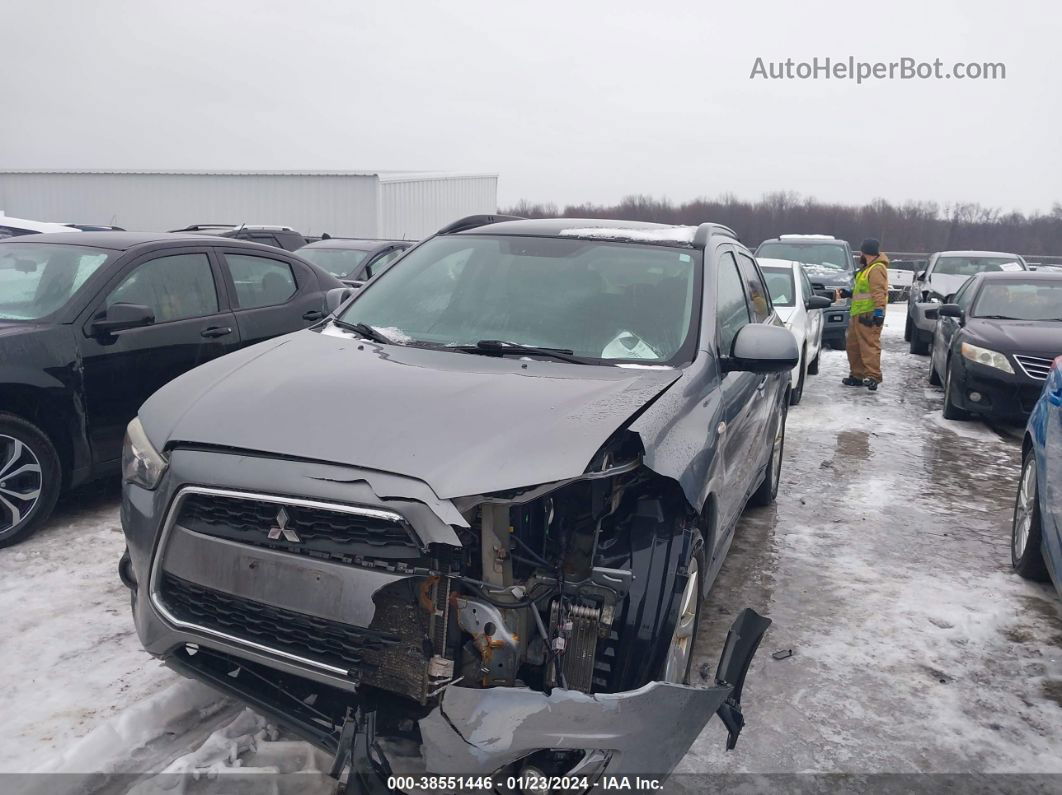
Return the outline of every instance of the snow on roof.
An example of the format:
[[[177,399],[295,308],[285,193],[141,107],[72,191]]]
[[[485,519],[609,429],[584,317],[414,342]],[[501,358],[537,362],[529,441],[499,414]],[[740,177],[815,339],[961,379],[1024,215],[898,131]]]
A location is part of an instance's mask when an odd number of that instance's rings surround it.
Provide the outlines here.
[[[835,236],[820,234],[785,234],[780,235],[780,239],[815,239],[836,240]]]
[[[633,242],[672,243],[692,244],[697,228],[692,226],[663,226],[659,228],[645,228],[579,227],[564,229],[559,232],[559,236],[596,239],[621,240]]]

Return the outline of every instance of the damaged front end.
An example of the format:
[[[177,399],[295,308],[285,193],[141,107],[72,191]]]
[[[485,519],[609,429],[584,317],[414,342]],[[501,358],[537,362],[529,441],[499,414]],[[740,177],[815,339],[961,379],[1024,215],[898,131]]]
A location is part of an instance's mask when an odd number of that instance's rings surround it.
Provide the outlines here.
[[[746,609],[727,638],[713,687],[686,686],[693,637],[687,637],[682,666],[674,666],[675,631],[691,578],[705,572],[699,524],[677,483],[644,467],[638,435],[623,431],[602,448],[582,477],[532,488],[460,498],[427,508],[414,499],[384,498],[380,475],[357,481],[366,507],[351,509],[326,501],[261,496],[247,491],[184,487],[177,496],[153,562],[151,592],[156,611],[184,632],[184,641],[165,656],[172,667],[229,692],[336,755],[337,767],[370,789],[391,777],[424,774],[546,776],[667,775],[716,712],[730,731],[730,748],[741,730],[740,685],[769,621]],[[306,476],[338,489],[335,477]]]

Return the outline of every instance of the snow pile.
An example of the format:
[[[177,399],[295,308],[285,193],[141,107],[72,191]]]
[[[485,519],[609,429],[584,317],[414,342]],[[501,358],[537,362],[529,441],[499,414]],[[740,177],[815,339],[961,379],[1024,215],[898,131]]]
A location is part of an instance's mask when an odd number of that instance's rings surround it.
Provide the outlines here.
[[[330,760],[327,755],[305,742],[293,741],[277,741],[277,729],[250,709],[244,709],[230,722],[214,732],[195,750],[175,760],[161,773],[142,782],[130,791],[130,795],[197,795],[201,793],[249,793],[268,792],[277,795],[331,795],[335,790],[335,781],[327,776]]]
[[[218,711],[225,703],[217,693],[206,686],[192,680],[178,679],[162,691],[133,705],[113,718],[99,725],[83,738],[68,745],[41,765],[36,772],[60,773],[113,772],[135,751],[144,747],[167,732],[174,732],[199,723]]]
[[[679,243],[692,244],[696,233],[696,227],[688,226],[667,226],[667,227],[643,229],[633,228],[586,227],[564,229],[559,232],[559,236],[566,237],[597,239],[620,240],[634,242]]]

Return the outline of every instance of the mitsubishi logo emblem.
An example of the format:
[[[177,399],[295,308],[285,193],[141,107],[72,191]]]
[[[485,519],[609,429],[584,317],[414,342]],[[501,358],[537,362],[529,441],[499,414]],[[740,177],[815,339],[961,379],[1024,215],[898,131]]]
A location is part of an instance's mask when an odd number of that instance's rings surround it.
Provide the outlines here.
[[[268,538],[271,540],[279,540],[282,536],[287,541],[293,543],[300,543],[301,540],[294,530],[287,526],[290,518],[285,508],[281,507],[277,513],[276,522],[276,526],[270,528],[268,532]]]

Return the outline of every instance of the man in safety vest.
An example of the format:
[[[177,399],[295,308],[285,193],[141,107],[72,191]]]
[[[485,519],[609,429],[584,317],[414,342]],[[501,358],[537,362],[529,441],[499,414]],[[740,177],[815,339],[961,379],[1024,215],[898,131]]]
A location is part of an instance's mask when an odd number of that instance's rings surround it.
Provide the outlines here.
[[[888,257],[880,252],[879,240],[868,238],[861,244],[860,268],[856,271],[852,291],[842,291],[851,295],[850,320],[847,335],[847,352],[850,368],[850,375],[841,382],[848,386],[864,386],[874,392],[882,381],[880,360],[881,350],[880,340],[888,297]]]

